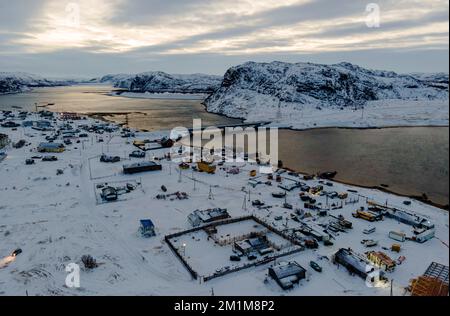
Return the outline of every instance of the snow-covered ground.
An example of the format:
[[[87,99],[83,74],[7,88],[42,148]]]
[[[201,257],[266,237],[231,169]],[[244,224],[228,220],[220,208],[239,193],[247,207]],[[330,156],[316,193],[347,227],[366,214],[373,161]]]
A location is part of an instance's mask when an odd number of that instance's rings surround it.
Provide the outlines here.
[[[298,129],[328,127],[373,127],[435,125],[448,125],[449,112],[448,97],[448,74],[431,74],[403,75],[388,71],[366,69],[349,63],[342,63],[330,65],[307,63],[289,63],[281,62],[263,63],[250,62],[230,68],[225,74],[220,88],[215,91],[204,101],[207,111],[253,122],[272,122],[276,125]]]
[[[284,127],[295,129],[302,129],[336,127],[361,128],[407,126],[449,126],[449,106],[448,101],[438,100],[421,101],[401,100],[369,101],[364,108],[356,110],[348,108],[343,109],[335,108],[324,108],[318,109],[314,106],[305,105],[292,108],[281,105],[279,108],[275,109],[269,105],[267,108],[262,107],[256,108],[249,113],[245,122],[251,123],[256,122],[271,122],[271,126]]]
[[[430,263],[435,261],[449,266],[449,212],[412,200],[410,206],[403,205],[404,198],[374,190],[355,188],[335,182],[324,190],[345,192],[349,189],[357,190],[358,194],[350,193],[349,200],[359,198],[359,203],[344,205],[343,209],[330,212],[335,215],[341,214],[353,223],[353,229],[335,236],[334,245],[326,247],[321,242],[318,250],[307,250],[287,257],[281,260],[294,260],[307,269],[307,278],[292,290],[285,293],[271,278],[266,283],[268,264],[251,268],[203,283],[192,280],[189,274],[164,241],[165,235],[190,228],[187,217],[193,210],[217,207],[227,208],[232,217],[252,214],[275,224],[282,230],[287,219],[287,228],[297,227],[298,223],[290,219],[291,210],[282,208],[283,200],[273,198],[271,193],[277,190],[275,180],[272,187],[264,184],[251,189],[251,200],[259,199],[272,206],[269,210],[258,210],[246,202],[247,210],[243,210],[244,193],[241,188],[248,190],[249,172],[257,167],[249,163],[236,163],[240,168],[241,173],[233,176],[220,168],[215,175],[187,171],[179,172],[177,164],[162,159],[162,171],[125,175],[121,173],[122,164],[130,161],[102,165],[95,158],[103,152],[123,157],[135,149],[131,139],[121,137],[119,132],[101,135],[90,133],[83,143],[70,145],[65,152],[57,155],[58,162],[46,162],[37,159],[35,165],[25,165],[25,160],[36,155],[36,146],[45,139],[44,133],[20,126],[17,131],[0,127],[0,133],[7,133],[14,143],[23,138],[32,144],[21,149],[6,148],[8,157],[0,163],[0,261],[0,295],[99,295],[210,295],[212,287],[217,295],[389,295],[390,288],[369,288],[360,277],[350,275],[343,267],[339,268],[321,256],[331,257],[338,249],[350,247],[360,254],[370,250],[381,250],[396,260],[401,254],[407,259],[387,276],[394,279],[394,295],[403,295],[410,279],[423,274]],[[410,241],[403,242],[400,254],[381,249],[397,242],[387,237],[390,230],[402,231],[411,236],[411,227],[389,219],[374,223],[377,231],[368,237],[361,232],[369,223],[352,217],[351,213],[361,206],[367,206],[364,197],[424,215],[436,225],[436,238],[421,244]],[[97,203],[96,185],[101,183],[131,181],[141,183],[141,188],[122,201],[111,203]],[[72,289],[65,287],[65,266],[72,262],[81,264],[81,256],[91,254],[100,265],[92,271],[81,270],[81,289]],[[215,251],[207,252],[197,245],[206,240],[186,239],[186,255],[206,269],[209,262],[225,261],[224,265],[231,265],[226,256],[218,258]],[[150,219],[155,223],[157,236],[146,240],[138,235],[139,219]],[[155,195],[162,194],[161,185],[165,185],[169,192],[183,191],[189,194],[189,200],[157,200]],[[287,200],[294,208],[304,208],[299,197],[299,188],[287,194]],[[367,249],[359,241],[368,238],[378,240],[379,246]],[[136,139],[159,138],[166,133],[139,133]],[[147,152],[146,160],[164,156],[167,150]],[[308,266],[312,259],[323,267],[323,273],[316,272]],[[24,252],[13,259],[8,257],[18,247]],[[329,217],[313,217],[316,223],[330,221]],[[318,179],[303,181],[312,186],[319,184]],[[326,197],[317,196],[317,202],[325,205]],[[284,220],[274,221],[276,216],[282,216]],[[89,120],[74,124],[84,124],[93,122]],[[211,242],[208,247],[220,249]],[[57,176],[57,168],[65,172]],[[97,142],[100,137],[104,139],[103,143]],[[214,196],[209,200],[211,189]]]

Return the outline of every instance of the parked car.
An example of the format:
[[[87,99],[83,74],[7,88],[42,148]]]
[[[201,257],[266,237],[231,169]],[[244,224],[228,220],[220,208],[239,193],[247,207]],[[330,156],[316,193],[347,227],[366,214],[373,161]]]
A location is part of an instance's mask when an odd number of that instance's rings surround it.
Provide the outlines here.
[[[121,160],[122,159],[118,156],[110,156],[103,154],[100,158],[100,162],[111,163],[120,162]]]
[[[328,195],[329,198],[333,199],[337,198],[339,194],[336,192],[329,192]]]
[[[8,121],[0,125],[3,127],[6,128],[15,128],[20,126],[21,125],[14,122],[10,121]]]
[[[55,156],[46,156],[42,158],[42,161],[51,162],[56,161],[59,159]]]
[[[118,194],[116,189],[112,187],[105,187],[107,188],[103,188],[102,191],[101,195],[102,199],[108,202],[112,201],[116,201],[118,198]]]
[[[16,257],[18,255],[22,253],[22,249],[18,248],[19,249],[14,250],[11,254],[12,257]]]
[[[241,261],[241,258],[239,256],[235,255],[231,255],[230,257],[230,261]]]
[[[312,269],[313,267],[313,269],[318,272],[322,272],[322,267],[315,262],[314,261],[310,261],[310,265]]]
[[[145,158],[146,154],[144,151],[136,150],[129,154],[130,159],[131,158]]]
[[[50,142],[54,141],[58,138],[54,135],[50,136],[45,137],[46,140]]]
[[[26,141],[24,140],[19,140],[18,142],[13,145],[13,146],[15,149],[19,149],[25,146],[26,145]]]
[[[26,159],[25,164],[27,165],[31,165],[35,164],[35,161],[32,159]]]

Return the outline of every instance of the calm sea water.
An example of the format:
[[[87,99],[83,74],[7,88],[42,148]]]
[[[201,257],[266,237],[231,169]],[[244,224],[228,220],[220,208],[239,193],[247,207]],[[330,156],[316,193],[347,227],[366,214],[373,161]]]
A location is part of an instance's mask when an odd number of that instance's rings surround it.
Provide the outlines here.
[[[94,85],[83,85],[79,86],[40,88],[27,93],[0,96],[0,109],[13,109],[20,107],[24,110],[34,111],[36,103],[43,105],[50,103],[56,104],[46,109],[53,111],[59,111],[76,112],[89,114],[96,113],[102,114],[107,119],[121,123],[125,122],[127,112],[129,125],[135,128],[150,130],[165,130],[180,126],[191,127],[193,118],[200,118],[205,126],[239,123],[241,121],[213,114],[207,113],[199,100],[144,99],[109,96],[108,93],[112,91],[112,86]]]
[[[320,171],[338,171],[336,179],[342,181],[367,186],[379,186],[383,184],[389,185],[389,190],[403,195],[421,195],[425,193],[434,202],[445,205],[449,204],[449,127],[403,127],[399,128],[369,129],[365,130],[335,129],[323,129],[303,131],[295,131],[285,130],[279,131],[279,155],[285,165],[297,170],[312,173]]]
[[[395,128],[360,130],[338,129],[323,129],[304,131],[280,130],[279,135],[279,158],[290,168],[309,173],[321,171],[338,171],[337,180],[367,186],[389,185],[389,189],[397,193],[407,195],[420,195],[425,193],[435,202],[442,204],[449,204],[449,127],[411,127],[409,128]],[[12,109],[19,107],[25,110],[33,110],[35,103],[43,104],[56,103],[48,110],[59,111],[71,111],[83,113],[104,113],[106,118],[120,123],[124,122],[127,112],[129,125],[135,128],[150,130],[166,130],[178,126],[192,127],[192,118],[201,118],[205,125],[235,124],[241,121],[207,113],[200,101],[186,100],[171,100],[137,99],[107,96],[111,86],[95,86],[80,86],[37,89],[28,93],[0,96],[0,109]]]

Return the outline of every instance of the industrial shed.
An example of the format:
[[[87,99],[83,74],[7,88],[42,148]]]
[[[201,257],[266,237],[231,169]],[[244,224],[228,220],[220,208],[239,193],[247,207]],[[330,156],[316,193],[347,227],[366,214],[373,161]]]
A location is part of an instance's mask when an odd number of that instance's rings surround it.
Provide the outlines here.
[[[385,215],[390,218],[394,219],[398,221],[411,226],[416,227],[427,229],[431,229],[434,228],[434,224],[431,223],[428,219],[416,214],[411,213],[406,211],[395,209],[390,209]]]
[[[144,162],[136,163],[123,166],[123,170],[125,174],[133,174],[142,172],[153,171],[160,171],[162,170],[162,166],[152,161],[146,161]]]
[[[282,263],[276,266],[269,268],[268,272],[271,277],[276,281],[283,290],[287,290],[293,288],[294,284],[299,284],[300,280],[305,279],[306,275],[306,270],[295,261],[294,262]]]
[[[366,260],[366,259],[353,252],[351,249],[341,248],[336,253],[334,256],[334,262],[338,264],[343,265],[351,274],[356,274],[362,278],[366,279],[368,274],[376,269]]]

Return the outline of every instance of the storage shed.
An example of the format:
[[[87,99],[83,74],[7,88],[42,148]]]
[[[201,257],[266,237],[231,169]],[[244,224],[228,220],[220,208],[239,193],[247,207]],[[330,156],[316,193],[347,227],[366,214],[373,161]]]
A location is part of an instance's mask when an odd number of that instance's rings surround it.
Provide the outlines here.
[[[147,162],[143,162],[126,165],[123,166],[123,170],[125,174],[133,174],[142,172],[153,171],[158,171],[162,170],[162,166],[152,161],[145,161]]]
[[[299,284],[300,280],[305,279],[306,275],[306,270],[295,261],[293,262],[285,262],[275,266],[269,268],[268,272],[270,276],[274,279],[283,290],[287,290],[293,288],[294,284]]]
[[[38,151],[42,153],[60,153],[65,151],[65,147],[63,144],[59,143],[41,143],[38,147]]]
[[[214,209],[200,210],[196,210],[193,212],[188,216],[188,220],[193,227],[195,227],[218,220],[230,218],[230,216],[227,210],[228,209],[215,208]]]

